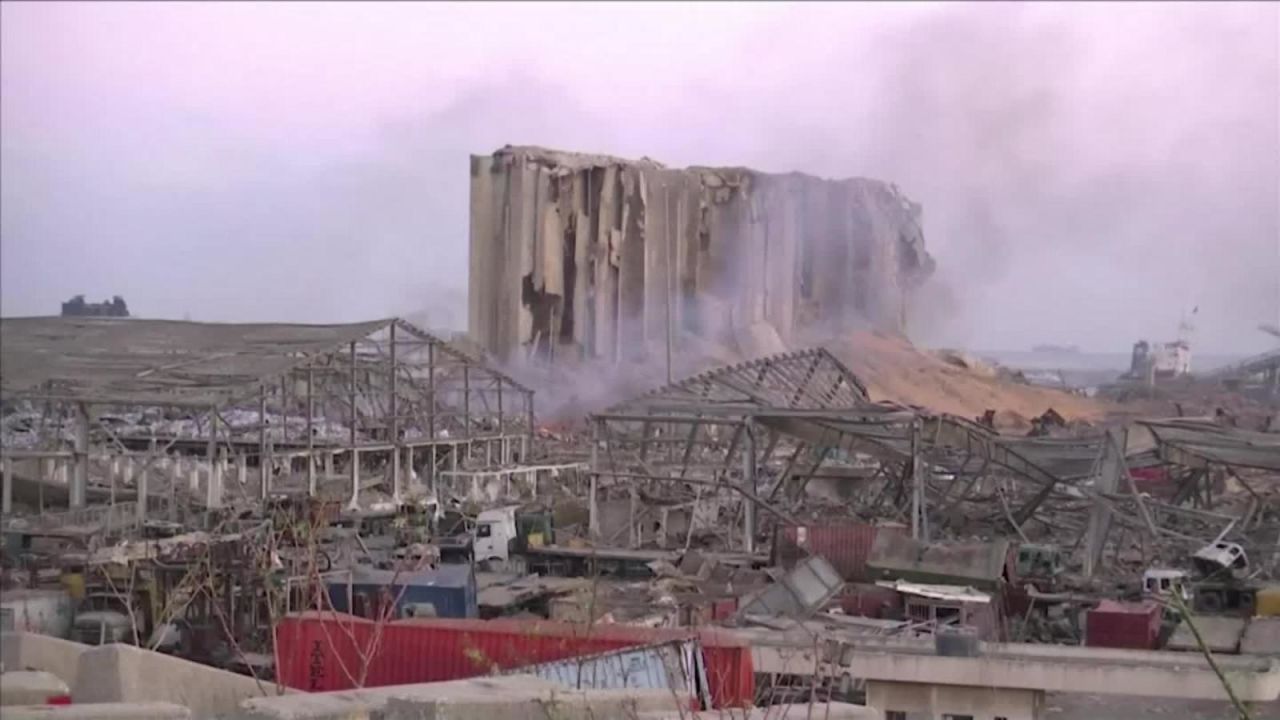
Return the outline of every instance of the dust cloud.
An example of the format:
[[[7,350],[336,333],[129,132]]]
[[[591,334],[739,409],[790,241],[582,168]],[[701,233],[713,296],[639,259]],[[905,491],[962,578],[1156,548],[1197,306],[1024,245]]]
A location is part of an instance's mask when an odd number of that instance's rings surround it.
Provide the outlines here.
[[[263,6],[31,5],[4,3],[0,57],[0,304],[6,316],[50,313],[70,294],[123,295],[140,315],[215,320],[349,321],[393,314],[412,315],[435,327],[462,329],[466,316],[467,158],[512,142],[657,159],[672,166],[719,164],[889,180],[924,206],[926,241],[939,262],[937,274],[914,304],[910,330],[918,342],[1004,350],[1047,341],[1122,352],[1138,337],[1171,337],[1182,314],[1198,307],[1195,343],[1218,352],[1252,352],[1270,343],[1254,326],[1280,316],[1280,6],[1265,4],[638,5],[511,5]]]

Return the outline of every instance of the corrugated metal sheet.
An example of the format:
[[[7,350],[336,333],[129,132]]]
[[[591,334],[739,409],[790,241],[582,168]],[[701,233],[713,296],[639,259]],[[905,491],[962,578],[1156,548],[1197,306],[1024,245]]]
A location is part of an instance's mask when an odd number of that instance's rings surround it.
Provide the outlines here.
[[[1096,608],[1089,610],[1086,616],[1086,646],[1128,649],[1155,649],[1161,625],[1161,607],[1154,602],[1122,603],[1104,600]]]
[[[699,707],[707,707],[710,699],[699,693],[700,679],[705,678],[702,649],[696,638],[644,647],[631,648],[512,669],[508,673],[534,675],[572,689],[658,689],[687,694],[699,702]]]
[[[703,646],[712,703],[750,703],[754,698],[754,677],[750,655],[741,640],[720,633],[602,624],[589,626],[545,621],[490,620],[406,620],[377,624],[368,620],[330,612],[289,615],[277,625],[277,672],[281,682],[290,687],[313,692],[461,679],[521,667],[616,650],[699,637]]]
[[[775,538],[773,564],[788,568],[794,567],[797,562],[812,554],[828,560],[846,582],[861,582],[867,580],[867,562],[878,533],[901,534],[903,529],[894,526],[884,527],[861,523],[818,525],[787,525],[778,527]]]
[[[783,578],[755,593],[741,604],[740,614],[803,616],[821,608],[842,589],[843,582],[831,564],[822,557],[808,557],[789,571]]]

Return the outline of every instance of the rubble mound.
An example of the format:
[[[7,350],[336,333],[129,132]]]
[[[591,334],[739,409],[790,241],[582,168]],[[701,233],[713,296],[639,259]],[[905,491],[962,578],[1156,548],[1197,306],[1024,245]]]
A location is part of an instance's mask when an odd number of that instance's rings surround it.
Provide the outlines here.
[[[894,402],[972,419],[982,416],[988,409],[996,411],[996,425],[1002,429],[1015,430],[1030,426],[1027,418],[1037,417],[1051,408],[1070,421],[1099,421],[1108,413],[1109,407],[1100,401],[1054,389],[1024,384],[1008,373],[984,364],[956,362],[956,353],[931,353],[918,348],[902,337],[871,331],[863,331],[822,343],[864,383],[873,400]]]
[[[824,346],[864,383],[873,401],[886,401],[977,420],[989,410],[994,411],[994,426],[1001,431],[1021,434],[1033,426],[1031,420],[1053,409],[1072,426],[1101,421],[1115,408],[1102,401],[1024,382],[1018,373],[954,351],[921,350],[902,337],[872,330],[856,331],[836,337],[809,337],[792,346],[783,345],[756,327],[736,332],[737,344],[713,344],[689,335],[681,336],[681,351],[673,360],[673,377],[678,380],[700,373],[778,353]],[[539,417],[552,423],[571,422],[665,384],[662,362],[651,359],[642,362],[580,363],[547,373],[516,366],[507,370],[539,393]]]

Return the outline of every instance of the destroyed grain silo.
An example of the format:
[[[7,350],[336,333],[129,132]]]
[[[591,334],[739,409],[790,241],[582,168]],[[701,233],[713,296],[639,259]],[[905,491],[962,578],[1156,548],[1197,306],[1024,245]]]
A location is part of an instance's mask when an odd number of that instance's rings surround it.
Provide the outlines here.
[[[686,337],[752,354],[792,346],[808,333],[832,334],[858,326],[902,332],[912,291],[933,271],[921,231],[921,208],[888,183],[866,179],[828,180],[798,173],[773,174],[742,168],[668,168],[656,162],[510,146],[491,154],[471,157],[471,203],[469,321],[471,335],[502,361],[531,356],[591,360],[641,360]]]

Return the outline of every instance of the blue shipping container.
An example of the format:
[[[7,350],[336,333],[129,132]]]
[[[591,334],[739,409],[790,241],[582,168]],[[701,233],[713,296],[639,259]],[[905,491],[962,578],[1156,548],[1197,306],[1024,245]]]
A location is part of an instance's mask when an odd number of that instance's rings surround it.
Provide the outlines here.
[[[334,610],[372,619],[381,616],[387,604],[394,602],[395,607],[391,617],[430,616],[433,608],[435,618],[474,618],[478,616],[476,581],[470,565],[443,565],[436,569],[414,572],[400,572],[359,568],[351,571],[331,574],[327,579],[329,597]]]

